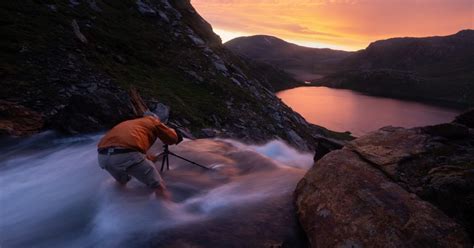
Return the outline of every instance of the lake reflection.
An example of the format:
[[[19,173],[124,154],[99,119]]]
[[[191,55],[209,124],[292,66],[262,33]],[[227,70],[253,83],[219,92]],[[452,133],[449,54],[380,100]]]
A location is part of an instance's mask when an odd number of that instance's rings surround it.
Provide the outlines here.
[[[301,87],[279,92],[277,96],[283,100],[286,104],[299,113],[308,121],[335,131],[349,131],[356,136],[362,135],[385,126],[415,127],[443,123],[452,121],[461,111],[459,110],[424,104],[415,102],[378,97],[364,95],[350,90],[338,89],[333,89],[325,87]]]

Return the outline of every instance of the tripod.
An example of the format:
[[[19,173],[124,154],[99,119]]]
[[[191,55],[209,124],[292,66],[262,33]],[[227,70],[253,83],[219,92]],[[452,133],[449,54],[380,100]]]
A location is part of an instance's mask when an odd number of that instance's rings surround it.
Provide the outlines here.
[[[174,153],[169,151],[168,146],[167,144],[163,145],[164,151],[157,156],[159,156],[163,155],[160,172],[163,172],[165,164],[166,162],[166,169],[169,170],[169,155],[171,155],[181,159],[188,162],[192,164],[200,167],[207,170],[209,170],[211,169],[207,167],[199,164],[190,160],[180,156]]]

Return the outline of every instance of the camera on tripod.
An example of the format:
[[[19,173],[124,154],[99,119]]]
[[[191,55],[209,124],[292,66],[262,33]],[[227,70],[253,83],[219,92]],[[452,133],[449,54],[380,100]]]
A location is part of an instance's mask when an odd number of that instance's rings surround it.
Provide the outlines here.
[[[170,155],[185,161],[189,163],[197,166],[207,170],[211,170],[211,169],[207,167],[188,159],[169,151],[169,146],[165,144],[164,143],[163,148],[164,150],[157,156],[163,156],[161,164],[161,167],[160,172],[163,172],[166,164],[166,169],[169,170],[170,170],[169,163],[169,157]]]

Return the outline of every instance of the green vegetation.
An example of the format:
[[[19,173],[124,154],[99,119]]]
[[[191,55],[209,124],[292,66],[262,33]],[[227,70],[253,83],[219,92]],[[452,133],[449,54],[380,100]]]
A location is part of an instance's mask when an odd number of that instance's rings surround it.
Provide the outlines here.
[[[43,57],[53,57],[59,48],[68,53],[83,55],[90,67],[106,72],[112,79],[125,88],[133,85],[139,88],[144,95],[153,97],[173,107],[173,114],[189,117],[190,121],[203,126],[210,124],[209,117],[213,114],[225,116],[227,110],[222,104],[222,99],[215,97],[230,94],[237,90],[227,79],[220,80],[219,85],[215,82],[208,82],[197,84],[180,73],[178,67],[182,63],[189,63],[188,59],[196,59],[200,56],[193,56],[197,51],[187,48],[185,44],[171,44],[166,32],[158,30],[154,21],[147,21],[136,11],[135,1],[96,1],[102,12],[96,13],[86,3],[70,8],[68,1],[31,1],[3,2],[0,11],[2,17],[2,40],[0,44],[2,54],[0,74],[16,80],[3,81],[8,90],[3,92],[2,97],[10,97],[41,86],[33,79],[46,78],[49,65],[37,63],[28,64],[24,62]],[[71,22],[76,19],[81,25],[81,31],[88,39],[88,44],[81,44],[72,31]],[[166,49],[171,46],[182,45],[182,50]],[[18,56],[21,49],[25,49],[25,57]],[[55,5],[56,12],[49,8],[47,4]],[[204,61],[191,61],[198,65]],[[47,89],[43,86],[41,92]],[[169,58],[173,58],[170,64]]]

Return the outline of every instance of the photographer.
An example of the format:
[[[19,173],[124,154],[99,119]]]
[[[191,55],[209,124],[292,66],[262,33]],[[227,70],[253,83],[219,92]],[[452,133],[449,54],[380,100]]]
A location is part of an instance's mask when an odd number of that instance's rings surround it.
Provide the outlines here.
[[[149,187],[154,189],[157,197],[169,199],[170,195],[161,177],[158,173],[153,163],[157,161],[157,157],[150,155],[146,155],[148,150],[158,138],[165,144],[170,145],[179,144],[182,140],[182,136],[174,129],[168,127],[160,121],[158,117],[147,110],[142,118],[125,121],[117,125],[108,132],[105,135],[100,141],[98,145],[98,159],[100,167],[108,171],[116,180],[119,184],[124,185],[130,180],[132,176]]]

